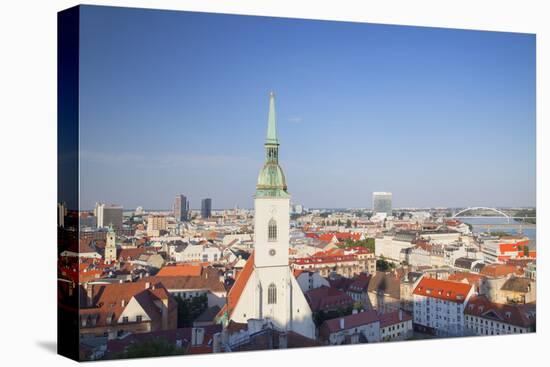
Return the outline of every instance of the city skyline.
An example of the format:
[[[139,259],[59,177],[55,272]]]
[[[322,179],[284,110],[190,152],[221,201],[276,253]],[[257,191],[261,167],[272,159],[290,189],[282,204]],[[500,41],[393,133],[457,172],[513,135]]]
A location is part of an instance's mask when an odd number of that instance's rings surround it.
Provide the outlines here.
[[[311,208],[337,208],[370,207],[372,191],[392,191],[395,207],[535,206],[535,36],[523,34],[235,16],[215,14],[146,12],[149,32],[143,27],[143,11],[130,10],[120,14],[116,8],[90,8],[82,31],[81,110],[81,206],[91,208],[96,201],[113,202],[128,208],[169,208],[175,194],[184,193],[195,209],[202,198],[212,197],[215,208],[252,207],[255,180],[261,162],[267,112],[267,93],[273,89],[277,95],[279,136],[285,147],[280,159],[290,177],[289,188],[293,201]],[[225,35],[235,42],[227,45]]]

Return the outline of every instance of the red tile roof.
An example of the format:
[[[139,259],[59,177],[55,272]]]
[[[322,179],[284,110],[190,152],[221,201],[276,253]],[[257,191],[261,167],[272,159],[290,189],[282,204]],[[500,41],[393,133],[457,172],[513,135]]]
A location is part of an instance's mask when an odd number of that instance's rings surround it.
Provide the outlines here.
[[[490,302],[485,296],[474,296],[470,298],[467,306],[463,312],[467,315],[474,316],[496,320],[509,324],[521,327],[534,327],[536,323],[536,304],[534,303],[510,305],[512,304],[502,304]]]
[[[472,288],[473,287],[469,284],[423,277],[413,292],[413,294],[423,296],[435,298],[458,303],[463,303]]]
[[[476,285],[480,283],[485,277],[481,275],[473,273],[465,272],[459,272],[449,275],[447,280],[451,281],[460,282],[464,280],[465,280],[471,285]]]
[[[310,307],[313,312],[318,311],[334,310],[340,308],[345,308],[353,304],[353,299],[346,293],[336,288],[323,286],[323,287],[313,289],[308,291],[305,295]]]
[[[480,274],[485,276],[492,277],[500,277],[505,276],[509,274],[522,275],[524,271],[520,268],[512,265],[500,264],[489,264],[484,267],[480,270]]]
[[[333,333],[354,328],[380,321],[376,310],[370,310],[369,311],[359,312],[355,314],[350,315],[338,318],[327,320],[324,323],[323,328],[327,328],[330,333]],[[341,327],[343,322],[343,328]]]
[[[176,265],[166,266],[162,267],[156,275],[160,277],[175,276],[195,276],[197,277],[201,275],[202,271],[202,266],[194,264],[182,264],[180,265]]]
[[[92,297],[94,307],[86,308],[81,308],[79,312],[81,319],[86,318],[94,321],[93,325],[100,326],[114,325],[131,299],[134,298],[142,305],[152,320],[161,318],[161,312],[154,304],[154,300],[164,300],[168,302],[168,308],[171,310],[176,308],[176,304],[162,284],[142,283],[137,283],[120,283],[101,285],[94,285],[92,289]]]
[[[252,253],[247,260],[246,264],[243,268],[239,273],[236,280],[231,289],[227,297],[228,313],[230,317],[236,307],[242,293],[254,269],[254,253]],[[224,306],[221,311],[222,313],[226,307]]]
[[[380,324],[380,328],[382,328],[397,324],[401,322],[409,321],[412,320],[412,315],[406,312],[397,310],[399,311],[395,311],[387,313],[383,313],[379,315]]]

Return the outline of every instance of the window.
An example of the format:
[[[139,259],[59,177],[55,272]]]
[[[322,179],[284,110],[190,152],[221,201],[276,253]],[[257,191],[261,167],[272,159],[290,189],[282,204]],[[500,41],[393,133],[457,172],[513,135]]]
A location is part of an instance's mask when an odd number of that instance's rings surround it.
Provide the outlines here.
[[[123,318],[123,323],[128,323],[128,318],[129,317],[125,316]]]
[[[142,322],[142,316],[141,315],[137,315],[136,318],[136,322]]]
[[[276,304],[277,300],[276,288],[275,284],[272,283],[268,288],[268,304]]]
[[[276,241],[277,239],[277,225],[275,220],[273,219],[271,219],[268,224],[268,240],[271,241]]]

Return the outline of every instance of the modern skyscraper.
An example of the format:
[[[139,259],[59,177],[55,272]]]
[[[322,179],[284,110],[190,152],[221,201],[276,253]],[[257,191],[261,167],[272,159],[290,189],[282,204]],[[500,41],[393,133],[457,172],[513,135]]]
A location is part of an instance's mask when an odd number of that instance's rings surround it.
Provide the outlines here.
[[[103,228],[111,226],[116,229],[122,229],[123,217],[123,210],[122,206],[114,205],[110,205],[102,203],[96,203],[96,206],[94,212],[97,218],[97,228]]]
[[[189,217],[189,203],[185,195],[180,194],[176,196],[174,204],[174,217],[175,217],[177,221],[187,221]]]
[[[275,108],[275,95],[271,93],[270,98],[267,137],[265,145],[265,163],[258,176],[254,204],[255,208],[254,229],[254,251],[251,255],[228,296],[228,303],[222,311],[225,321],[232,320],[243,323],[250,319],[261,319],[268,320],[280,329],[295,332],[311,338],[315,338],[315,327],[309,305],[289,266],[290,196],[287,190],[286,179],[278,161],[279,142],[276,131]]]
[[[373,200],[372,206],[374,214],[382,213],[386,213],[388,217],[392,215],[392,193],[388,192],[373,192],[373,196],[372,200]]]
[[[212,199],[210,198],[204,198],[206,199],[202,199],[201,206],[201,217],[204,218],[210,218],[212,215]]]

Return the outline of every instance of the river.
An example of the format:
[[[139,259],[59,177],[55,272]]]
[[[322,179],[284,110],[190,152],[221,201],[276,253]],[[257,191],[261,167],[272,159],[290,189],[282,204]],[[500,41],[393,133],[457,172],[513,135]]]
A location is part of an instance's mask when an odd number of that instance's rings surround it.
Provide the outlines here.
[[[465,217],[461,218],[456,218],[465,223],[471,224],[473,227],[473,233],[478,234],[483,232],[487,232],[487,225],[491,225],[490,230],[494,232],[498,231],[501,232],[505,232],[509,233],[513,235],[520,234],[520,228],[506,228],[505,225],[510,224],[520,224],[511,219],[509,224],[508,219],[504,218],[491,217],[489,218],[482,218],[478,217],[472,218]],[[521,228],[521,233],[529,238],[529,247],[532,249],[536,249],[536,228],[531,226],[525,228]],[[499,229],[498,225],[503,225],[503,227]]]

